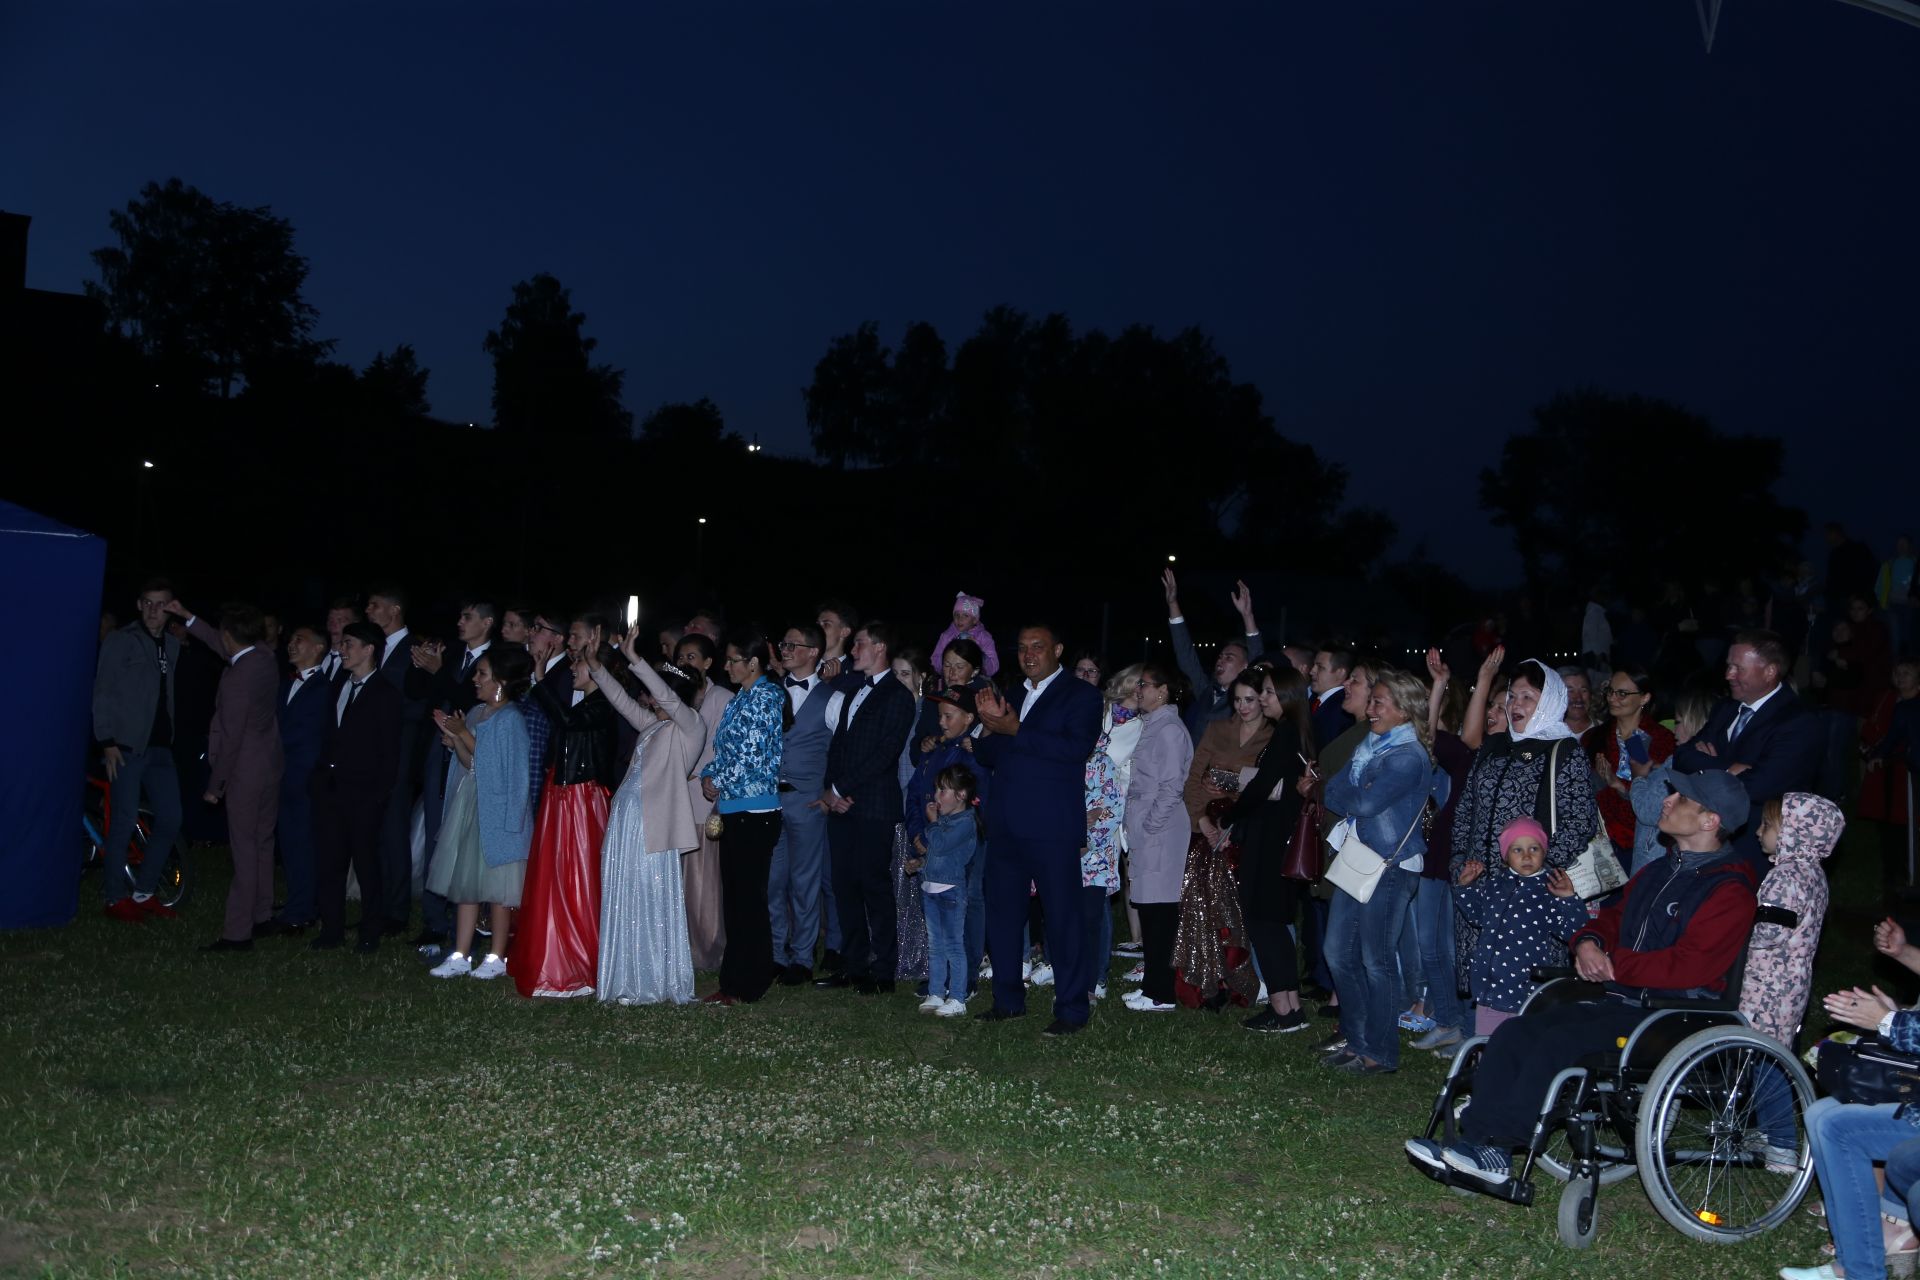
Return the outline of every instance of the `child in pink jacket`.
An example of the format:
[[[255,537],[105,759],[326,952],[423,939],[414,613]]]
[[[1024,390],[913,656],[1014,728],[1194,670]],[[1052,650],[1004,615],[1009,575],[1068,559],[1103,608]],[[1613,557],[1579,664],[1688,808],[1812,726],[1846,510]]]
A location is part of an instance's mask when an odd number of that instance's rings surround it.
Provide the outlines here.
[[[985,602],[962,591],[956,594],[952,615],[952,624],[938,637],[933,656],[933,669],[939,672],[946,648],[953,640],[964,637],[970,639],[980,647],[984,655],[983,673],[990,678],[996,675],[1000,665],[994,641],[979,619]]]

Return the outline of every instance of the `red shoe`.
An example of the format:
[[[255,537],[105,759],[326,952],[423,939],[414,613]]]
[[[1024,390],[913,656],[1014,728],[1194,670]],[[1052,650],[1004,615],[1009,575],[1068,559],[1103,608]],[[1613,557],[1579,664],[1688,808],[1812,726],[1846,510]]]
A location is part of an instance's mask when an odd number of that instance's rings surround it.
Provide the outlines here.
[[[146,922],[146,915],[131,897],[125,897],[105,907],[104,914],[110,918],[133,924],[140,924]]]
[[[134,900],[136,907],[148,916],[164,919],[174,919],[179,917],[179,913],[159,900],[157,896],[151,896],[144,901]]]

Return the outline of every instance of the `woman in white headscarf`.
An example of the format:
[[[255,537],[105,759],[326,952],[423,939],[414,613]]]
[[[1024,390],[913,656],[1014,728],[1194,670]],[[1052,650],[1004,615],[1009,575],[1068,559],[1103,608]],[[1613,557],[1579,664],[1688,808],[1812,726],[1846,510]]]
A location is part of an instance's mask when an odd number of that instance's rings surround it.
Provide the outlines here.
[[[1487,736],[1473,763],[1455,811],[1450,869],[1455,884],[1468,861],[1483,868],[1500,866],[1499,835],[1507,823],[1520,816],[1534,817],[1551,830],[1546,862],[1549,868],[1567,868],[1585,851],[1599,823],[1590,772],[1577,736],[1565,723],[1567,688],[1559,673],[1538,660],[1526,660],[1514,671],[1506,696],[1508,730]],[[1456,948],[1463,974],[1478,931],[1456,916]],[[1546,777],[1551,765],[1556,780],[1551,815]]]

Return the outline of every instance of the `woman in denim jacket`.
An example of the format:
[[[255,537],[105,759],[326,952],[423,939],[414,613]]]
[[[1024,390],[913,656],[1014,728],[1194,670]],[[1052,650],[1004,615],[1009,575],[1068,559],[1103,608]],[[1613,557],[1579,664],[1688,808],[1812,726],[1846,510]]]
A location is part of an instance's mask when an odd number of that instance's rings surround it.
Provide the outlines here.
[[[1421,816],[1429,798],[1444,804],[1451,780],[1433,763],[1426,712],[1428,692],[1419,680],[1405,672],[1386,668],[1377,673],[1364,710],[1369,732],[1345,769],[1326,780],[1325,806],[1346,816],[1332,837],[1337,846],[1356,836],[1388,863],[1365,904],[1336,887],[1329,915],[1327,955],[1338,992],[1347,1044],[1325,1064],[1352,1075],[1386,1074],[1398,1068],[1397,950],[1426,850]]]

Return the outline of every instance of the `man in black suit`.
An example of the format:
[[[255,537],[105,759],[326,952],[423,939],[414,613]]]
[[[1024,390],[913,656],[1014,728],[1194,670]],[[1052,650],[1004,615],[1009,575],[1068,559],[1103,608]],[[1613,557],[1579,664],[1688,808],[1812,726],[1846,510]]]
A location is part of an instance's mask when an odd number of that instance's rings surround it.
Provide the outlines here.
[[[455,630],[462,649],[458,658],[448,656],[439,640],[418,640],[412,647],[412,662],[428,675],[428,711],[467,713],[479,702],[472,682],[474,668],[492,644],[497,620],[497,607],[489,601],[471,600],[461,603]],[[424,753],[421,791],[427,870],[437,845],[445,799],[448,754],[439,736],[431,734]],[[439,946],[446,940],[453,923],[448,903],[439,895],[422,890],[423,931],[412,941],[416,947]]]
[[[385,586],[368,594],[366,618],[384,634],[384,651],[376,658],[377,672],[401,697],[402,712],[399,745],[399,768],[383,820],[380,845],[382,897],[370,904],[363,893],[363,905],[372,905],[374,917],[384,917],[389,933],[403,933],[411,911],[411,862],[410,829],[411,810],[423,779],[431,677],[412,662],[412,634],[407,622],[405,593],[395,586]]]
[[[1344,687],[1355,659],[1354,650],[1332,642],[1322,644],[1314,654],[1307,672],[1311,701],[1310,717],[1317,746],[1326,746],[1354,723],[1354,717],[1344,710]]]
[[[816,987],[849,986],[864,994],[894,990],[898,940],[890,868],[894,825],[902,820],[903,808],[897,765],[917,711],[912,693],[891,672],[891,656],[897,641],[890,625],[874,622],[856,632],[850,659],[861,680],[857,687],[837,693],[836,729],[829,750],[822,803],[828,812],[828,839],[842,938],[843,972],[817,979]]]
[[[1106,957],[1094,957],[1085,928],[1079,852],[1086,842],[1085,765],[1100,732],[1102,702],[1098,689],[1062,671],[1063,645],[1054,626],[1036,623],[1019,631],[1017,659],[1025,678],[1008,699],[988,688],[977,695],[980,721],[988,728],[975,747],[976,757],[993,773],[985,872],[987,942],[993,963],[993,1008],[976,1016],[993,1022],[1025,1014],[1021,932],[1026,921],[1030,883],[1037,889],[1046,916],[1048,956],[1055,970],[1054,1017],[1044,1034],[1057,1037],[1080,1031],[1089,1019],[1089,997]]]
[[[1811,790],[1818,775],[1823,742],[1818,722],[1782,680],[1789,658],[1781,637],[1767,630],[1738,631],[1730,648],[1725,671],[1731,697],[1718,702],[1701,732],[1677,750],[1671,762],[1674,772],[1689,774],[1721,769],[1740,780],[1748,794],[1751,812],[1756,814],[1767,801],[1794,790]],[[1750,856],[1758,856],[1757,824],[1750,823],[1735,845]]]
[[[403,698],[391,682],[377,677],[376,668],[387,639],[374,623],[349,623],[342,635],[343,679],[331,701],[325,736],[310,781],[318,843],[318,908],[322,931],[310,946],[317,951],[339,948],[344,940],[345,882],[349,863],[359,879],[362,899],[359,951],[375,951],[382,933],[385,865],[382,846],[383,820],[402,774]]]
[[[276,932],[297,933],[316,920],[316,856],[310,781],[324,742],[336,689],[324,670],[331,642],[317,626],[296,626],[287,645],[294,674],[282,678],[277,710],[284,760],[277,820],[276,845],[282,860],[287,889],[285,901],[271,928]]]

